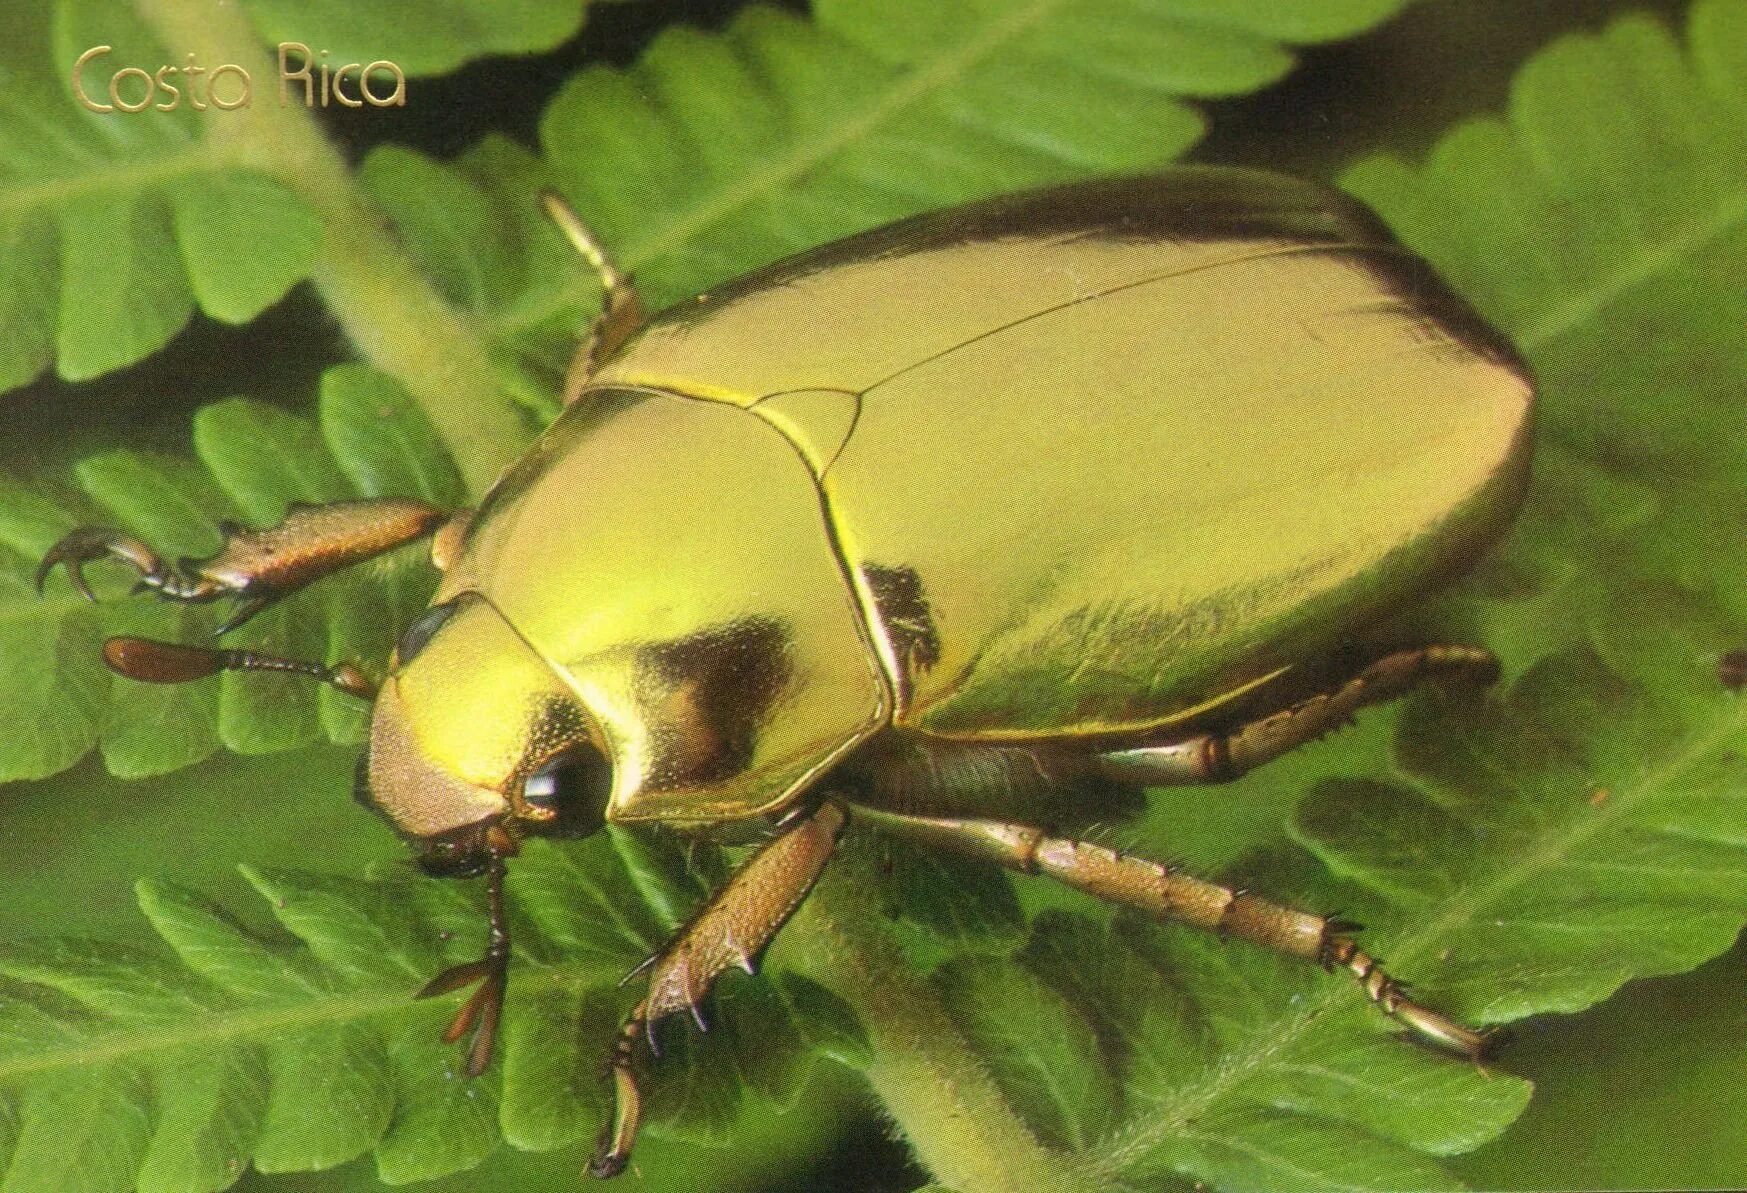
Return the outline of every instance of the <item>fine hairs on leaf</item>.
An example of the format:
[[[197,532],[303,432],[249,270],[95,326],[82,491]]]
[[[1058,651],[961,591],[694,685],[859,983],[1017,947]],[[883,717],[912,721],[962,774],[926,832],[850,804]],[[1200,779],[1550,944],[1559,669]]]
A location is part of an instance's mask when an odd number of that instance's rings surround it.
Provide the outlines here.
[[[1747,3],[1697,0],[1679,31],[1641,15],[1553,42],[1520,68],[1505,113],[1458,125],[1418,162],[1371,157],[1341,179],[1521,347],[1545,395],[1528,508],[1498,555],[1428,614],[1501,654],[1508,679],[1488,697],[1423,695],[1222,794],[1288,787],[1297,806],[1288,831],[1237,860],[1228,880],[1314,910],[1341,909],[1421,998],[1479,1025],[1589,1007],[1635,977],[1684,972],[1727,949],[1747,920],[1747,706],[1716,681],[1715,660],[1747,639],[1739,389],[1747,347]],[[536,408],[597,296],[525,197],[546,183],[563,187],[658,300],[675,300],[782,253],[922,208],[1059,178],[1159,164],[1200,134],[1191,98],[1254,90],[1288,69],[1287,45],[1354,34],[1402,7],[1389,1],[928,4],[819,0],[810,19],[753,5],[716,32],[670,28],[628,69],[584,68],[553,99],[535,153],[494,135],[449,164],[382,147],[337,184],[385,210],[408,269],[471,337],[387,345],[339,288],[323,292],[367,361],[330,370],[309,419],[257,401],[227,399],[196,415],[191,460],[123,446],[83,459],[62,485],[0,481],[0,712],[0,777],[47,776],[96,748],[115,777],[164,773],[213,753],[359,739],[362,712],[343,697],[243,675],[161,690],[108,679],[97,660],[105,633],[199,640],[213,615],[118,599],[90,607],[57,579],[38,602],[26,583],[36,557],[70,525],[109,521],[175,555],[212,549],[217,517],[268,522],[290,501],[392,493],[463,505],[475,480],[406,345],[451,364],[480,345],[494,388]],[[1017,1137],[1070,1188],[1452,1188],[1451,1161],[1504,1133],[1531,1095],[1505,1052],[1487,1069],[1407,1045],[1349,984],[1243,946],[1071,902],[1043,907],[1002,877],[855,839],[839,864],[904,892],[854,904],[855,888],[823,886],[830,932],[803,913],[763,976],[726,981],[705,1036],[671,1022],[650,1096],[654,1135],[725,1143],[742,1108],[791,1104],[821,1059],[879,1077],[889,1039],[914,1042],[942,1088],[889,1111],[920,1157],[968,1156]],[[249,871],[266,905],[230,908],[148,877],[137,891],[159,947],[126,952],[73,939],[9,945],[0,956],[0,1190],[225,1189],[247,1168],[299,1172],[371,1154],[382,1181],[401,1183],[468,1170],[500,1146],[549,1150],[589,1140],[604,1113],[598,1059],[634,993],[616,984],[726,872],[722,850],[613,830],[573,845],[534,844],[511,870],[516,953],[499,1063],[470,1084],[437,1036],[453,1005],[409,998],[435,972],[478,955],[484,926],[476,884]],[[94,9],[68,0],[26,15],[0,58],[0,110],[37,123],[0,122],[0,281],[0,385],[19,385],[50,364],[74,379],[153,353],[197,306],[220,318],[247,319],[310,269],[315,235],[343,218],[288,179],[242,168],[186,121],[53,128],[83,152],[84,167],[51,166],[40,152],[57,46],[81,44]],[[377,667],[434,579],[412,549],[356,576],[326,580],[250,624],[241,645]],[[423,70],[563,39],[579,7],[530,3],[521,43],[468,35],[486,0],[445,0],[400,49]],[[839,980],[855,967],[806,945],[858,937],[896,966],[885,989]],[[1194,797],[1156,792],[1136,846],[1170,857],[1172,823],[1197,817]],[[227,293],[200,266],[242,239],[275,246]],[[125,294],[101,328],[63,317],[107,282]],[[327,4],[310,7],[338,47],[378,36]],[[235,201],[202,208],[171,183],[197,175]],[[292,9],[257,0],[249,8],[269,37]],[[909,999],[931,1036],[898,1031]],[[986,1115],[951,1113],[974,1085]],[[259,225],[226,223],[226,205],[258,212]]]

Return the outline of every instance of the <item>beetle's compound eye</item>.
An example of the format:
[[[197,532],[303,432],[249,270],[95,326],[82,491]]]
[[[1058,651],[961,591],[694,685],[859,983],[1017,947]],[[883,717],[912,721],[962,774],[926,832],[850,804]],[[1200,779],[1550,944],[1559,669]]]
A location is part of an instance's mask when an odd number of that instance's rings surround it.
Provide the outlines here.
[[[523,798],[529,805],[557,813],[555,819],[528,826],[531,831],[544,835],[563,837],[586,836],[601,827],[612,780],[611,764],[601,752],[586,744],[575,744],[554,756],[528,775],[523,788]]]
[[[405,667],[422,651],[436,633],[457,610],[457,602],[453,600],[428,608],[405,629],[396,646],[398,666]]]

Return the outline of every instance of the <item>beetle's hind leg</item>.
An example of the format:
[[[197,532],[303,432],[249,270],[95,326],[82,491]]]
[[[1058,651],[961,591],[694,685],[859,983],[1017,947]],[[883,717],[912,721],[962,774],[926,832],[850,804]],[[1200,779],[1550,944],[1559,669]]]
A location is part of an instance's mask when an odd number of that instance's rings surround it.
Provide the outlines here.
[[[1042,874],[1104,900],[1250,942],[1352,974],[1371,1001],[1422,1038],[1480,1059],[1492,1037],[1491,1033],[1471,1029],[1405,996],[1403,985],[1383,972],[1376,960],[1358,948],[1352,937],[1358,926],[1338,919],[1302,912],[1255,895],[1180,873],[1175,867],[1123,854],[1101,845],[1052,836],[1037,828],[989,820],[923,817],[858,807],[857,815],[869,823],[921,844],[999,863],[1021,873]]]
[[[607,1062],[614,1086],[615,1114],[602,1133],[589,1170],[595,1177],[613,1177],[624,1170],[641,1120],[641,1097],[633,1066],[641,1039],[654,1045],[653,1027],[661,1017],[684,1010],[704,1025],[698,1006],[719,976],[733,966],[752,973],[756,959],[804,899],[831,856],[848,816],[842,805],[829,800],[810,813],[797,817],[753,855],[660,952],[631,975],[648,972],[648,992],[628,1016]]]
[[[1498,660],[1484,649],[1458,645],[1434,645],[1386,654],[1342,685],[1225,732],[1204,734],[1159,745],[1102,753],[1093,758],[1094,769],[1106,778],[1151,786],[1194,785],[1234,780],[1260,765],[1344,725],[1361,707],[1397,698],[1421,682],[1433,679],[1458,679],[1490,684],[1498,677]]]
[[[34,578],[39,592],[52,569],[65,564],[73,587],[88,599],[95,599],[83,576],[82,565],[103,558],[123,563],[138,572],[138,586],[171,601],[200,604],[226,597],[235,598],[235,607],[216,632],[221,634],[237,627],[271,603],[328,574],[437,531],[449,514],[420,501],[405,499],[375,499],[292,505],[278,525],[254,531],[228,523],[222,524],[223,542],[218,552],[203,559],[184,559],[172,566],[141,541],[114,529],[84,526],[69,533],[48,550]]]

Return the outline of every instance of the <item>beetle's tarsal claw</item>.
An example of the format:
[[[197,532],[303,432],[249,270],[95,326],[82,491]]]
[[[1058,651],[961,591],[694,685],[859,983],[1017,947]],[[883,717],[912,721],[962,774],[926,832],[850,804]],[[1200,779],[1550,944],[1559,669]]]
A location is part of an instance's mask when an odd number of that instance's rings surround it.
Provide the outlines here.
[[[80,527],[66,534],[51,547],[37,567],[34,578],[35,587],[40,594],[50,572],[58,565],[66,565],[69,582],[79,594],[89,600],[96,599],[81,570],[84,563],[107,558],[130,566],[140,574],[139,584],[149,588],[161,583],[165,575],[163,561],[143,543],[115,529],[103,527]]]
[[[641,1095],[633,1069],[635,1042],[650,1022],[645,1013],[644,1004],[640,1003],[622,1029],[610,1056],[608,1072],[612,1080],[614,1109],[612,1116],[604,1126],[587,1172],[597,1179],[607,1179],[619,1175],[627,1166],[640,1124],[642,1109]]]

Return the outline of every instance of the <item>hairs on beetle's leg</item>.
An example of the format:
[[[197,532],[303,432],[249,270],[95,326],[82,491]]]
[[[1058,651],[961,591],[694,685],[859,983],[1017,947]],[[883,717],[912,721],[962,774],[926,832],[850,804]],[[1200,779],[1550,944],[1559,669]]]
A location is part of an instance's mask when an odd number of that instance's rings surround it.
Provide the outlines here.
[[[641,1118],[641,1096],[634,1073],[638,1039],[647,1040],[653,1050],[655,1025],[663,1016],[686,1010],[704,1027],[698,1005],[721,974],[733,966],[753,973],[757,957],[802,902],[830,858],[848,817],[843,805],[828,800],[813,811],[790,820],[744,864],[660,952],[632,973],[649,972],[648,992],[626,1019],[607,1062],[614,1087],[615,1112],[602,1133],[588,1172],[600,1178],[613,1177],[625,1169]]]
[[[563,401],[566,406],[574,401],[598,367],[642,327],[648,317],[646,308],[631,276],[619,269],[601,239],[563,198],[554,192],[547,191],[540,194],[540,201],[547,214],[598,275],[603,289],[602,310],[593,322],[568,371],[563,390]]]
[[[1022,873],[1042,874],[1107,901],[1251,942],[1354,975],[1371,1001],[1421,1037],[1479,1059],[1491,1038],[1491,1033],[1470,1029],[1406,997],[1402,985],[1384,973],[1375,960],[1357,948],[1351,937],[1357,926],[1341,919],[1301,912],[1241,890],[1234,890],[1184,874],[1169,866],[1082,841],[1050,836],[1038,828],[994,821],[925,817],[859,808],[857,814],[867,822],[918,843],[999,863]]]
[[[1159,745],[1096,754],[1092,766],[1105,778],[1151,786],[1194,785],[1234,780],[1251,770],[1345,724],[1363,706],[1397,698],[1428,679],[1456,679],[1490,683],[1498,678],[1498,661],[1489,651],[1461,645],[1433,645],[1389,654],[1369,665],[1357,676],[1331,691],[1316,694],[1286,709],[1239,726],[1228,732],[1201,735]]]
[[[449,515],[421,501],[402,499],[370,499],[318,504],[292,504],[279,524],[259,531],[221,522],[223,541],[219,551],[203,559],[181,559],[173,568],[144,543],[115,529],[88,526],[73,530],[52,546],[38,567],[34,580],[39,593],[54,567],[64,564],[75,590],[88,599],[95,599],[83,576],[82,565],[104,558],[130,566],[138,575],[138,587],[155,592],[160,598],[185,603],[204,603],[230,596],[237,604],[215,633],[222,634],[239,626],[268,605],[327,574],[435,532]]]

